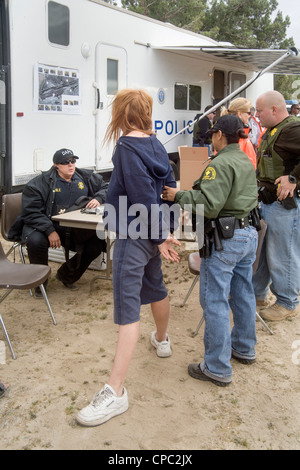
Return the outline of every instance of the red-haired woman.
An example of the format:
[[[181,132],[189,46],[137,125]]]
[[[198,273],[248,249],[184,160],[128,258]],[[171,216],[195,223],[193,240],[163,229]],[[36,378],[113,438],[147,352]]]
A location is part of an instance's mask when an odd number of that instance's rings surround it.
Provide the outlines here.
[[[156,327],[151,336],[150,340],[160,358],[171,356],[170,340],[167,333],[170,308],[168,295],[163,280],[161,265],[161,255],[168,260],[178,262],[179,258],[172,245],[180,245],[170,234],[171,225],[160,211],[163,202],[161,196],[165,185],[176,187],[167,153],[152,130],[152,97],[144,90],[122,90],[116,95],[112,105],[112,118],[106,134],[106,140],[117,142],[112,159],[114,166],[107,194],[105,210],[105,220],[108,230],[116,232],[117,236],[114,246],[113,261],[114,322],[119,325],[119,334],[114,364],[108,381],[89,405],[79,412],[76,419],[81,425],[94,426],[101,424],[113,417],[126,411],[128,407],[128,398],[124,385],[126,374],[138,340],[139,332],[140,308],[142,304],[150,304]]]

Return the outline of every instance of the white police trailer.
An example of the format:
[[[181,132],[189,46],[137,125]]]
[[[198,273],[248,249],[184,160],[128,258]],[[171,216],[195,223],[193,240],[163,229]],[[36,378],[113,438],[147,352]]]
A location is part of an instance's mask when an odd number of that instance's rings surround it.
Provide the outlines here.
[[[54,152],[63,146],[72,149],[80,158],[77,166],[94,169],[107,175],[112,171],[112,148],[102,145],[110,114],[110,104],[116,91],[126,87],[147,89],[154,101],[153,121],[158,137],[165,145],[171,160],[176,160],[179,145],[191,145],[193,126],[187,127],[207,105],[222,102],[228,94],[257,77],[257,72],[272,61],[283,55],[285,51],[253,51],[241,50],[215,42],[207,37],[127,11],[98,0],[0,0],[0,194],[17,191],[39,172],[50,168]],[[254,100],[260,92],[273,88],[273,75],[267,73],[240,92]],[[276,71],[281,71],[278,64]]]

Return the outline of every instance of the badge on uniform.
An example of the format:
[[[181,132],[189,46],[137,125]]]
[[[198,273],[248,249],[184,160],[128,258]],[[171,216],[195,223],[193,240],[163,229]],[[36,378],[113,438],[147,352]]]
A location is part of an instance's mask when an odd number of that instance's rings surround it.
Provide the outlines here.
[[[216,177],[216,170],[212,167],[207,167],[206,169],[203,177],[202,180],[214,180]]]
[[[275,128],[270,132],[271,136],[272,136],[277,132],[277,128]]]

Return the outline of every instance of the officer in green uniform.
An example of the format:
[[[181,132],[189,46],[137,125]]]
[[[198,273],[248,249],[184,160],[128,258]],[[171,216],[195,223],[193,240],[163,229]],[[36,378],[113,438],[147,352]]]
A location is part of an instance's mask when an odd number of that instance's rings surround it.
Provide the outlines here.
[[[300,172],[300,121],[298,117],[288,115],[284,98],[278,91],[271,91],[262,95],[257,99],[256,108],[257,115],[266,130],[262,137],[258,152],[258,173],[259,195],[261,216],[268,224],[258,268],[254,276],[253,281],[258,307],[262,308],[260,314],[264,319],[272,321],[280,321],[286,318],[295,316],[299,309],[300,273],[300,222],[299,211],[300,203],[299,194]],[[275,305],[271,305],[267,297],[269,286],[276,299]]]
[[[220,386],[227,386],[232,380],[231,356],[243,363],[250,364],[255,361],[256,327],[256,306],[252,280],[252,266],[255,260],[257,245],[257,231],[252,225],[250,213],[257,206],[257,188],[255,170],[247,155],[239,147],[239,138],[247,138],[242,121],[235,115],[227,115],[220,118],[211,130],[213,145],[217,152],[201,177],[195,182],[192,190],[186,191],[166,187],[162,198],[177,203],[183,208],[190,203],[193,213],[200,213],[203,206],[205,219],[204,229],[205,237],[204,249],[200,250],[201,259],[200,270],[200,300],[205,320],[205,332],[204,337],[205,351],[204,360],[199,364],[189,364],[188,373],[196,379],[209,380]],[[234,328],[230,329],[230,308],[233,312]]]

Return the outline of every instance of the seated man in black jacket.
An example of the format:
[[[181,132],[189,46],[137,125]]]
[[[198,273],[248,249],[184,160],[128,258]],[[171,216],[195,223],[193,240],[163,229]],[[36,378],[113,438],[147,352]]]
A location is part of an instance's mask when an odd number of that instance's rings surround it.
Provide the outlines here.
[[[211,136],[207,132],[211,129],[213,124],[213,120],[216,115],[216,111],[213,111],[200,120],[199,120],[194,124],[193,137],[193,147],[208,147],[208,154],[210,157]],[[206,112],[214,106],[209,105],[205,108],[204,112]]]
[[[105,241],[99,239],[94,231],[81,229],[71,229],[59,226],[59,224],[52,221],[52,217],[67,210],[75,204],[80,198],[87,201],[86,208],[94,208],[104,203],[108,184],[104,182],[102,176],[90,170],[79,169],[75,167],[77,158],[70,149],[60,149],[54,154],[52,168],[31,180],[24,188],[23,195],[21,219],[24,224],[22,238],[26,241],[29,259],[31,264],[48,264],[48,248],[58,248],[63,245],[68,254],[69,249],[76,252],[75,256],[65,262],[57,271],[57,278],[69,289],[77,289],[75,283],[87,269],[91,262],[99,256],[106,248]],[[42,297],[39,287],[35,293],[36,297]]]

